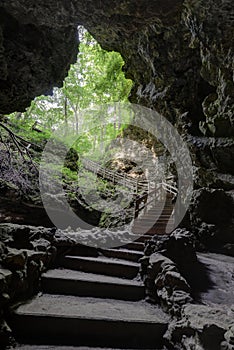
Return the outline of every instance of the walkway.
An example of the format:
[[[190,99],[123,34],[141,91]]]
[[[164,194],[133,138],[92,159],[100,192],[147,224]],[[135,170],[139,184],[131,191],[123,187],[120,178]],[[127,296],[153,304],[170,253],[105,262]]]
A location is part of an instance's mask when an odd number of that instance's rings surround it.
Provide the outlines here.
[[[134,219],[131,226],[132,232],[135,234],[142,235],[147,233],[152,235],[157,234],[165,234],[168,223],[173,229],[173,206],[172,201],[177,195],[177,189],[165,182],[158,183],[155,187],[150,189],[148,182],[132,178],[132,177],[125,174],[124,175],[111,170],[107,169],[96,162],[85,158],[81,158],[84,168],[96,174],[102,178],[112,182],[112,183],[124,186],[130,189],[135,197],[135,210]],[[166,198],[163,198],[163,194],[165,195],[166,192]]]
[[[163,336],[167,329],[169,317],[157,306],[144,302],[145,290],[139,275],[139,260],[143,255],[144,243],[140,240],[120,248],[105,250],[100,250],[97,257],[96,251],[91,249],[86,250],[75,246],[60,262],[60,267],[45,273],[42,277],[42,292],[31,301],[16,308],[11,318],[11,324],[19,344],[17,348],[22,350],[67,349],[88,349],[92,350],[100,348],[113,349],[121,348],[134,349],[163,349]]]
[[[134,191],[141,190],[147,190],[148,185],[146,181],[140,181],[126,174],[123,175],[121,174],[106,168],[102,166],[98,163],[94,161],[85,158],[81,158],[81,161],[85,169],[89,170],[90,171],[104,179],[111,181],[112,183],[124,186]]]
[[[152,238],[152,235],[164,233],[173,209],[172,200],[176,193],[174,189],[166,184],[161,184],[155,189],[148,191],[147,184],[110,171],[103,168],[91,161],[85,161],[86,168],[104,178],[127,187],[135,192],[135,217],[132,228],[132,235],[135,235],[135,241],[122,247],[111,249],[101,249],[97,250],[80,246],[73,247],[65,256],[60,259],[58,268],[44,273],[42,277],[41,293],[30,301],[16,308],[11,317],[11,326],[19,344],[17,349],[26,350],[36,350],[55,349],[59,350],[76,349],[84,350],[111,349],[162,349],[164,345],[163,336],[170,321],[168,316],[158,306],[149,304],[145,300],[145,288],[139,274],[140,265],[139,260],[143,255],[144,242]],[[163,185],[167,192],[165,204],[160,200],[161,192]]]

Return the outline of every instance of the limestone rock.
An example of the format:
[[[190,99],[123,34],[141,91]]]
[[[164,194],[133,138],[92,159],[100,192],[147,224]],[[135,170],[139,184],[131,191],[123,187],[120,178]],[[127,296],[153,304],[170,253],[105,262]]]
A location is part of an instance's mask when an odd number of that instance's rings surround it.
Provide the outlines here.
[[[71,148],[67,153],[64,164],[64,166],[68,168],[73,171],[78,171],[78,163],[77,163],[79,158],[78,155],[77,151],[73,148]]]
[[[45,252],[49,250],[51,246],[51,244],[48,240],[41,238],[36,240],[35,240],[31,242],[32,245],[35,250]]]
[[[185,279],[179,272],[177,267],[173,261],[166,257],[158,253],[153,253],[148,259],[144,261],[148,261],[148,267],[144,266],[141,272],[146,287],[146,291],[147,297],[150,302],[159,302],[167,311],[176,316],[180,315],[181,309],[183,305],[187,303],[192,301],[190,293],[190,287]]]
[[[150,241],[146,245],[145,251],[146,255],[151,254],[154,252],[158,252],[166,256],[177,264],[181,265],[181,266],[195,262],[197,259],[195,249],[195,243],[193,234],[185,229],[181,229],[177,228],[171,235],[164,235],[156,236]]]
[[[11,271],[0,267],[0,293],[6,291],[7,291],[7,287],[10,283],[12,278],[12,273]]]
[[[221,345],[222,345],[221,348],[223,350],[233,350],[234,348],[234,326],[232,325],[230,325],[228,330],[224,335],[225,341],[223,341]]]
[[[195,234],[199,237],[199,240],[209,247],[219,247],[234,243],[233,229],[234,209],[234,200],[232,191],[225,191],[221,189],[214,189],[205,188],[194,191],[193,199],[190,208],[190,213],[191,221],[193,225]]]
[[[9,338],[11,338],[12,334],[12,332],[10,328],[6,322],[0,318],[0,343],[3,348],[4,349],[8,344],[9,346]]]
[[[224,346],[224,336],[226,335],[227,340],[229,333],[227,333],[229,326],[232,322],[234,314],[233,315],[233,310],[223,306],[211,306],[191,304],[188,304],[183,307],[182,314],[182,318],[178,321],[173,321],[170,325],[166,335],[165,336],[169,341],[173,343],[175,349],[184,349],[188,350],[192,348],[204,350],[220,350],[221,344]]]
[[[24,250],[19,250],[12,248],[7,248],[8,253],[7,251],[6,257],[3,260],[4,265],[13,270],[21,270],[25,268],[27,261],[27,255]]]

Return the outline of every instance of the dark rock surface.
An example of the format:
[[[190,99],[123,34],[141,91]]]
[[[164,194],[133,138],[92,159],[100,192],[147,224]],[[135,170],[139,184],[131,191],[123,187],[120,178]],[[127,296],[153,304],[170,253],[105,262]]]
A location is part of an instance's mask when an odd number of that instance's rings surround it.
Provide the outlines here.
[[[76,27],[80,24],[85,26],[104,48],[118,51],[124,56],[126,75],[135,82],[130,98],[132,102],[139,103],[154,109],[168,118],[188,140],[193,158],[196,188],[208,187],[217,189],[234,190],[233,117],[233,101],[234,97],[233,74],[233,0],[191,0],[143,1],[129,0],[97,2],[93,0],[84,2],[77,0],[47,2],[4,0],[0,6],[0,59],[1,63],[0,88],[0,113],[6,113],[24,109],[33,97],[42,93],[48,93],[53,86],[61,84],[69,66],[75,59],[77,42]]]
[[[201,350],[217,350],[219,349],[228,350],[232,349],[233,341],[234,293],[233,294],[234,276],[234,258],[219,254],[209,253],[196,253],[191,251],[191,237],[183,230],[176,230],[179,243],[175,244],[175,237],[161,237],[161,239],[154,239],[146,245],[145,255],[141,260],[141,272],[146,288],[146,293],[149,301],[155,303],[159,303],[174,317],[168,328],[165,338],[169,349],[184,350],[198,349]],[[178,258],[179,247],[184,247],[181,251],[181,257]],[[175,260],[173,257],[172,248],[174,251]],[[167,258],[170,254],[171,259]],[[185,258],[183,262],[183,255]]]
[[[142,263],[142,267],[141,271],[142,277],[146,287],[146,293],[148,301],[154,303],[158,303],[168,312],[172,315],[179,317],[181,314],[181,307],[187,303],[192,301],[192,298],[190,294],[191,289],[184,277],[180,273],[176,265],[173,261],[158,253],[153,253],[150,257],[146,257],[146,256],[141,259]]]
[[[196,237],[207,249],[211,249],[218,252],[225,252],[229,255],[233,255],[234,234],[233,236],[234,228],[234,194],[233,190],[229,191],[225,191],[221,189],[202,188],[204,189],[195,190],[189,211],[190,212],[191,224]]]
[[[22,159],[18,154],[13,142],[8,141],[11,152],[10,156],[2,141],[0,144],[0,222],[32,225],[36,226],[53,227],[54,225],[51,221],[43,205],[40,192],[39,175],[39,165],[37,162],[33,163],[30,160],[22,161]],[[69,177],[64,176],[62,183],[63,191],[56,196],[49,193],[47,199],[52,198],[53,204],[49,206],[61,217],[61,212],[58,211],[59,203],[65,192],[72,209],[83,219],[84,223],[97,225],[100,219],[101,213],[96,209],[91,210],[80,193],[76,180],[72,181]],[[71,148],[68,153],[64,163],[67,167],[77,171],[77,167],[78,153]],[[56,187],[58,183],[53,177],[43,174],[43,178],[46,179],[47,187],[51,189]],[[41,147],[38,151],[33,151],[32,156],[33,159],[40,159],[41,155]],[[54,149],[64,149],[63,145],[54,142]],[[55,161],[57,156],[52,153],[51,158]],[[64,224],[61,218],[61,226]]]
[[[74,57],[76,43],[75,30],[78,24],[85,25],[105,48],[121,51],[126,61],[126,73],[134,79],[135,85],[132,100],[154,107],[170,119],[175,120],[180,124],[182,114],[188,112],[187,121],[192,121],[191,129],[198,131],[198,122],[201,121],[204,132],[212,135],[225,137],[233,134],[231,112],[233,100],[232,69],[232,49],[231,45],[233,34],[233,8],[231,0],[216,1],[192,0],[143,1],[127,0],[109,2],[105,0],[98,4],[94,1],[82,2],[77,0],[41,2],[24,0],[20,1],[2,1],[1,8],[2,20],[1,33],[2,88],[2,112],[8,112],[23,108],[27,105],[31,97],[45,91],[64,77],[66,69]],[[18,96],[22,95],[20,101],[15,98],[17,94],[14,90],[9,94],[9,87],[14,83],[18,87]],[[29,79],[31,84],[26,85]]]
[[[175,321],[171,323],[165,336],[168,340],[173,349],[178,350],[184,349],[187,350],[191,349],[212,350],[221,350],[221,345],[224,341],[224,337],[225,335],[229,342],[231,332],[227,333],[230,325],[232,325],[233,321],[234,312],[233,308],[223,306],[211,305],[213,306],[190,304],[186,304],[182,310],[182,317],[179,321]],[[227,347],[226,349],[231,349]]]
[[[61,85],[64,77],[69,69],[70,63],[74,62],[76,58],[78,42],[75,23],[68,20],[70,7],[66,1],[42,3],[27,1],[2,1],[0,5],[0,70],[0,86],[1,92],[0,97],[1,113],[6,113],[23,110],[27,106],[34,97],[43,93],[49,93],[54,85]]]
[[[43,271],[54,265],[57,258],[67,249],[75,244],[75,241],[68,237],[60,231],[38,227],[9,224],[0,224],[0,313],[0,348],[4,348],[9,342],[11,338],[11,331],[6,322],[6,318],[9,307],[13,304],[30,297],[39,290],[40,282],[40,277]]]
[[[192,290],[190,284],[188,283],[189,269],[197,263],[197,258],[195,250],[193,237],[188,231],[180,229],[176,229],[170,236],[166,235],[157,235],[150,241],[146,243],[145,255],[141,260],[141,274],[146,287],[146,291],[149,301],[154,302],[158,302],[169,312],[174,316],[179,317],[181,314],[182,306],[193,300],[192,295]]]
[[[205,248],[221,246],[229,255],[234,254],[233,227],[234,149],[233,137],[234,133],[233,114],[234,108],[233,61],[234,13],[233,0],[156,0],[152,1],[144,0],[96,1],[62,0],[56,1],[2,0],[0,6],[0,113],[8,113],[26,108],[33,97],[42,93],[48,93],[54,85],[60,85],[71,63],[75,60],[77,43],[76,28],[78,24],[84,25],[105,49],[117,50],[124,56],[126,73],[135,83],[130,97],[131,101],[153,108],[173,122],[188,142],[191,150],[194,166],[195,191],[190,211],[190,228]],[[219,350],[221,341],[224,349],[233,349],[233,311],[230,307],[188,304],[181,308],[182,302],[180,306],[181,320],[172,325],[168,333],[168,341],[174,349],[198,349]],[[149,253],[145,260],[145,267],[149,265],[150,255],[154,253],[150,264],[158,271],[151,280],[155,285],[156,281],[161,300],[165,299],[170,310],[174,301],[173,297],[175,290],[170,286],[171,281],[187,293],[187,285],[178,268],[180,261],[177,247],[186,248],[173,238],[170,242],[162,243],[159,248],[149,248]],[[17,271],[15,285],[19,285],[23,277],[22,267],[30,261],[29,248],[23,247],[24,253],[20,246],[12,246],[6,250],[5,244],[0,244],[0,251],[5,260],[8,272],[2,277],[4,281]],[[38,238],[39,242],[34,242],[44,249],[39,255],[48,250],[43,237]],[[169,252],[172,245],[172,254],[163,257],[161,249]],[[196,272],[202,284],[207,277]],[[2,303],[6,302],[8,293],[4,289]],[[8,332],[7,326],[3,322],[0,327]],[[41,259],[36,251],[35,262]],[[197,261],[191,260],[191,266],[197,265]],[[171,260],[175,254],[177,262]],[[195,296],[200,291],[195,289]],[[195,286],[189,283],[192,290]]]

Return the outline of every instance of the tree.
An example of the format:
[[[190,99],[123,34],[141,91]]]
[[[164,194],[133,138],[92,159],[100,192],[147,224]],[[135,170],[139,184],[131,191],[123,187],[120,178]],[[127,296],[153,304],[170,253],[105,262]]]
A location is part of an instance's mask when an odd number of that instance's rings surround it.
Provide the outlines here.
[[[78,134],[81,128],[84,129],[86,124],[90,123],[91,117],[93,127],[97,126],[97,135],[93,136],[87,135],[85,139],[88,147],[99,139],[99,147],[104,135],[110,130],[113,137],[119,131],[119,122],[115,119],[115,134],[112,129],[98,129],[98,124],[93,120],[95,113],[80,113],[85,109],[90,108],[94,109],[94,105],[101,105],[106,103],[127,101],[132,85],[132,81],[126,79],[122,70],[124,62],[120,54],[115,52],[108,52],[102,49],[93,37],[83,27],[79,27],[79,33],[81,41],[76,63],[72,65],[62,88],[53,88],[53,96],[41,96],[32,101],[31,105],[24,113],[20,115],[16,113],[10,117],[16,124],[20,124],[20,128],[29,130],[36,120],[42,127],[42,129],[51,131],[62,123],[68,124],[69,119],[73,121],[72,123],[75,133]],[[81,148],[85,149],[84,139]],[[30,132],[29,137],[35,135]],[[97,112],[97,121],[99,116]]]

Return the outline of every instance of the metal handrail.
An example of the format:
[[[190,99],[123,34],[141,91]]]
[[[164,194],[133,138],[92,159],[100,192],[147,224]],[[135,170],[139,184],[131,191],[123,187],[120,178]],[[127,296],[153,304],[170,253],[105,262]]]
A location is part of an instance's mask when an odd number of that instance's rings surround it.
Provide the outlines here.
[[[140,195],[136,200],[135,209],[135,218],[137,218],[140,212],[144,209],[144,213],[145,212],[147,207],[155,201],[156,201],[156,195],[159,188],[158,188],[157,188],[148,193],[144,193],[141,197]],[[172,194],[175,196],[177,196],[178,192],[177,188],[164,182],[162,182],[158,184],[158,187],[160,186],[160,187],[164,188],[167,192]],[[146,199],[152,195],[154,195],[152,199],[149,201]],[[144,204],[141,208],[140,205],[143,201]]]
[[[132,188],[138,190],[142,189],[146,189],[148,186],[147,182],[143,181],[139,181],[138,179],[134,179],[128,175],[122,175],[118,173],[114,172],[103,167],[98,163],[91,160],[85,159],[87,158],[82,158],[82,163],[83,165],[86,169],[91,171],[98,175],[102,176],[104,178],[111,180],[111,181],[125,186],[132,189]]]
[[[82,157],[81,160],[83,165],[85,169],[91,171],[100,176],[115,183],[117,183],[134,190],[135,200],[135,218],[137,218],[139,214],[142,210],[146,211],[147,207],[154,202],[157,198],[157,194],[160,189],[161,188],[165,189],[168,193],[171,193],[175,198],[178,194],[178,190],[176,187],[169,184],[163,181],[157,184],[157,185],[153,190],[149,192],[148,186],[148,182],[143,180],[139,181],[138,179],[134,179],[126,174],[122,175],[111,170],[104,168],[100,164],[96,162]],[[144,190],[144,193],[140,195],[138,190]],[[146,200],[152,196],[149,202]],[[141,208],[140,206],[142,202],[144,204]]]

